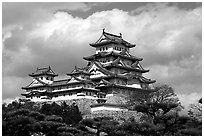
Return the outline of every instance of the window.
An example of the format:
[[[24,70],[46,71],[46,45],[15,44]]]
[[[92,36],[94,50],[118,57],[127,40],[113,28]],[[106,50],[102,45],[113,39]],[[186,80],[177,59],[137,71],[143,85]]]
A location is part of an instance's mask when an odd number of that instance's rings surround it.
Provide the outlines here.
[[[53,77],[51,77],[51,81],[53,81]]]
[[[46,80],[49,80],[49,77],[46,77]]]
[[[102,49],[103,48],[100,48],[100,52]]]
[[[108,47],[106,47],[106,50],[108,50]]]
[[[43,80],[43,77],[41,77],[41,80]]]
[[[105,49],[105,47],[103,47],[103,52]]]

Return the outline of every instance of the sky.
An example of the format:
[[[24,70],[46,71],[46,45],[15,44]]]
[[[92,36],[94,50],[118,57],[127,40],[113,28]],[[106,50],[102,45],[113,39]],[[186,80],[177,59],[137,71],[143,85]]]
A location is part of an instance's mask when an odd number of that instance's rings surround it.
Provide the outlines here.
[[[145,69],[149,69],[151,71],[144,74],[145,77],[153,79],[162,84],[167,84],[174,88],[175,92],[178,96],[184,106],[194,102],[202,97],[202,3],[186,3],[182,2],[178,3],[164,3],[114,2],[99,2],[95,3],[88,2],[84,3],[80,2],[74,3],[68,2],[50,3],[46,2],[42,3],[2,2],[2,96],[3,100],[19,97],[22,92],[21,87],[26,86],[33,81],[27,74],[34,72],[37,67],[46,67],[50,65],[53,70],[60,76],[55,79],[67,78],[66,74],[72,71],[75,66],[84,67],[87,63],[82,57],[95,54],[95,49],[88,44],[96,42],[101,35],[103,27],[108,32],[119,35],[121,32],[124,40],[136,45],[136,47],[131,49],[130,53],[135,56],[143,58],[142,65]]]

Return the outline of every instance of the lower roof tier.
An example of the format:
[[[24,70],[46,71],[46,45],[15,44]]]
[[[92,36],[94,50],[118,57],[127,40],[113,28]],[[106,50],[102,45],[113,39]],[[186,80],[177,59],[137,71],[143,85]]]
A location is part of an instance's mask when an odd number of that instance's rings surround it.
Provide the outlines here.
[[[123,85],[113,84],[108,84],[110,85],[106,85],[95,87],[99,89],[110,88],[119,88],[129,90],[133,90],[139,92],[154,92],[157,90],[151,89],[144,89],[131,87]]]
[[[95,60],[99,58],[110,57],[110,56],[119,57],[135,61],[137,60],[140,61],[144,59],[140,58],[139,58],[129,54],[128,52],[123,51],[119,53],[113,51],[109,52],[100,52],[96,54],[90,56],[84,57],[82,58],[89,61]]]
[[[24,93],[25,94],[20,94],[24,96],[35,95],[42,95],[40,96],[49,95],[64,94],[65,94],[73,92],[77,92],[78,93],[84,91],[95,92],[97,93],[101,91],[98,89],[93,88],[89,88],[77,87],[79,88],[68,89],[64,89],[51,92],[44,91],[42,92],[36,90]]]

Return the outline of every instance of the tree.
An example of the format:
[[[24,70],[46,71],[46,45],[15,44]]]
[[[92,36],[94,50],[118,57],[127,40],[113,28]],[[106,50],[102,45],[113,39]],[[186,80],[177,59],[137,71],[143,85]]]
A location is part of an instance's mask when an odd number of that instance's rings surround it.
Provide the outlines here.
[[[24,136],[28,136],[35,132],[35,130],[33,129],[36,124],[37,121],[38,123],[38,119],[43,121],[44,117],[45,116],[39,113],[35,113],[30,111],[31,110],[25,109],[15,109],[17,110],[10,111],[4,114],[3,119],[3,126],[2,124],[3,130],[3,135],[7,135]]]
[[[77,103],[73,103],[71,106],[67,105],[64,101],[61,106],[62,110],[62,111],[60,115],[63,119],[65,123],[70,124],[76,124],[82,120],[82,117],[78,107],[76,104]]]
[[[202,97],[198,102],[190,105],[190,110],[189,108],[188,114],[190,117],[195,119],[201,122],[202,120]]]
[[[154,88],[156,91],[150,94],[147,99],[144,100],[135,105],[134,110],[141,112],[150,120],[151,120],[154,125],[161,125],[159,126],[163,127],[163,134],[166,134],[170,132],[173,125],[174,126],[176,124],[178,116],[178,111],[179,111],[183,108],[180,103],[178,98],[174,92],[173,88],[167,85],[162,85],[158,84],[154,86]]]
[[[163,116],[168,113],[172,112],[177,113],[180,108],[181,110],[181,105],[178,98],[174,92],[173,88],[172,88],[167,85],[155,85],[154,87],[156,91],[150,94],[148,98],[144,100],[139,102],[139,103],[135,105],[134,110],[141,112],[147,115],[147,116],[152,118],[155,125],[158,122],[157,117],[162,118],[159,116]]]

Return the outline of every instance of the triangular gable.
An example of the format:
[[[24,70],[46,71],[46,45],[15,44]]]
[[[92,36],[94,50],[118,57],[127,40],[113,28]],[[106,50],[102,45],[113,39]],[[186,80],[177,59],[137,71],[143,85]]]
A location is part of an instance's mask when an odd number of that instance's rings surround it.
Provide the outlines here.
[[[70,80],[67,82],[70,83],[81,82],[79,79],[73,76],[72,76]]]
[[[50,74],[55,74],[55,73],[49,66],[49,70],[46,72],[52,73]]]
[[[132,63],[131,67],[136,68],[138,65],[139,61],[134,61],[136,62]]]
[[[106,76],[107,75],[103,73],[99,67],[96,67],[98,66],[94,64],[90,67],[89,72],[93,74],[94,75],[89,76],[92,78],[93,76],[98,77],[102,76]]]
[[[121,66],[126,66],[123,62],[119,56],[117,59],[112,62],[113,64]]]
[[[138,63],[137,66],[140,70],[144,70],[144,68],[140,65],[142,64]]]
[[[71,72],[71,73],[75,73],[78,72],[78,69],[75,65],[75,67]]]
[[[107,37],[106,37],[102,34],[98,40],[97,39],[96,43],[99,43],[104,41],[107,41]]]
[[[110,83],[110,82],[103,79],[102,79],[97,86],[100,87],[98,86],[102,86],[111,85],[113,83]]]
[[[46,84],[44,83],[43,82],[36,79],[35,79],[27,86],[25,87],[31,87],[40,86],[44,86]]]
[[[121,59],[119,62],[119,65],[124,66],[126,66]]]
[[[113,73],[103,68],[101,64],[98,62],[93,61],[88,70],[86,70],[92,74],[90,77],[91,78],[95,77],[99,77],[103,76],[112,75]]]

